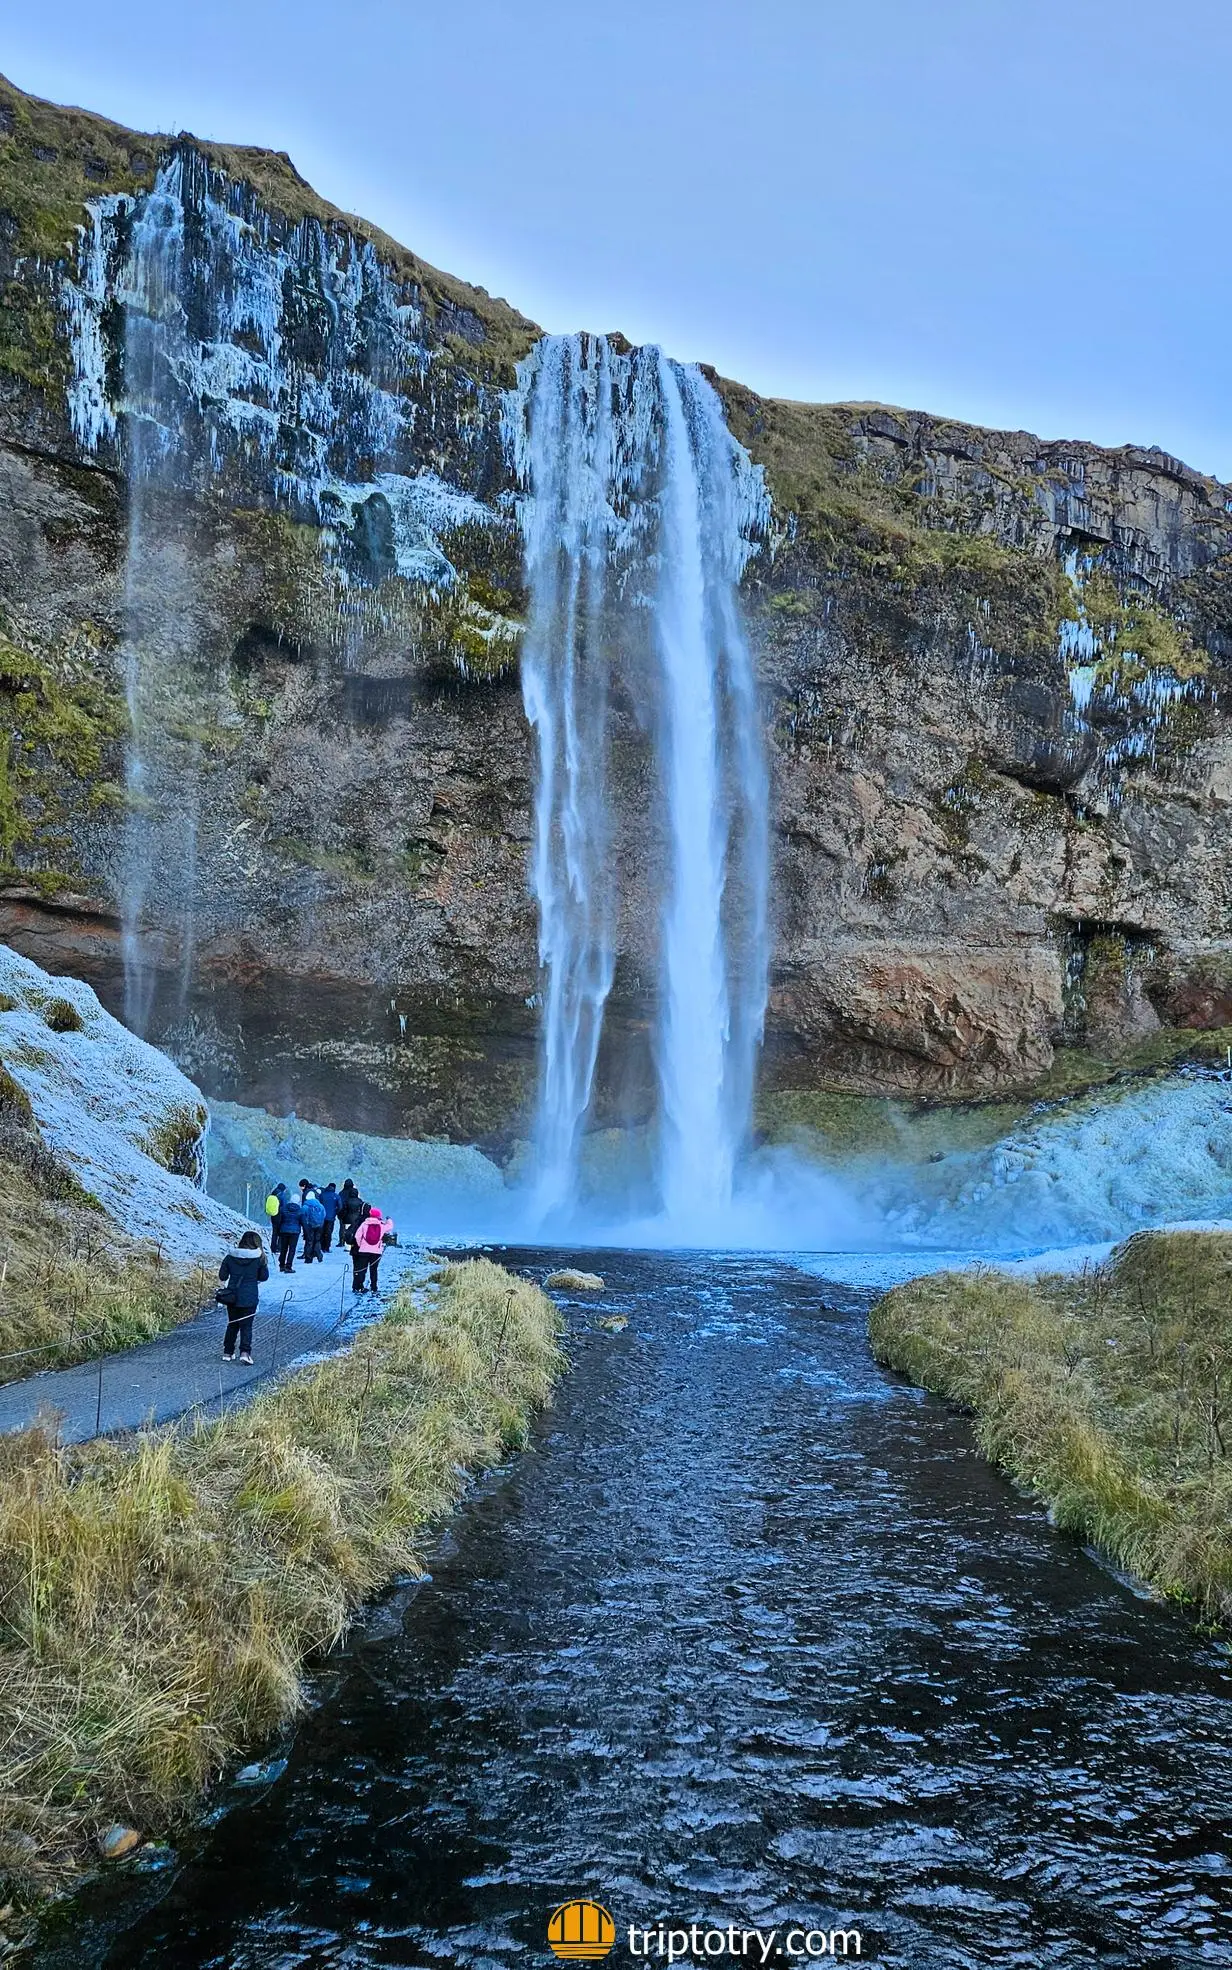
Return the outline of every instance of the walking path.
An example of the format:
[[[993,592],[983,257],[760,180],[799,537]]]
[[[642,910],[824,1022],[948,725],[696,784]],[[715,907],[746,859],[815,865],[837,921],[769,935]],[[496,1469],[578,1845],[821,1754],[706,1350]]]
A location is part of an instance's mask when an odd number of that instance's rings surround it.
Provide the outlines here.
[[[0,1435],[26,1428],[42,1413],[58,1414],[62,1440],[75,1442],[169,1420],[195,1408],[224,1408],[245,1397],[258,1382],[310,1355],[340,1351],[402,1281],[418,1256],[408,1249],[388,1250],[382,1264],[382,1300],[352,1295],[350,1258],[333,1252],[320,1266],[298,1266],[291,1280],[273,1269],[254,1326],[254,1366],[241,1368],[220,1358],[225,1322],[222,1309],[211,1305],[185,1324],[136,1347],[0,1387]]]

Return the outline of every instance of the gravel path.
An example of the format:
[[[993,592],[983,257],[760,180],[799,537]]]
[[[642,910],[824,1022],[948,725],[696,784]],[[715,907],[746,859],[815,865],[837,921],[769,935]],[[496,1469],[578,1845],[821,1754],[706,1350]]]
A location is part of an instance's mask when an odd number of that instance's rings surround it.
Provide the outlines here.
[[[49,1371],[0,1387],[0,1435],[25,1428],[42,1413],[58,1414],[62,1440],[73,1443],[172,1419],[192,1409],[224,1408],[245,1397],[255,1385],[308,1356],[341,1350],[375,1309],[370,1297],[355,1298],[350,1289],[350,1259],[333,1252],[320,1266],[298,1267],[290,1280],[274,1270],[265,1288],[254,1328],[254,1366],[242,1368],[222,1360],[223,1312],[212,1304],[190,1321],[140,1346],[64,1369]],[[382,1268],[382,1304],[386,1303],[414,1260],[412,1251],[394,1249],[386,1253]]]

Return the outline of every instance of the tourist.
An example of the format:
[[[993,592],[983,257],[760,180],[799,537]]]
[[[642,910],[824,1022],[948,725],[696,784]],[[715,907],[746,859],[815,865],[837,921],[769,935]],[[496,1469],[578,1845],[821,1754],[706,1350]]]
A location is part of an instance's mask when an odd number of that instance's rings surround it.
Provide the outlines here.
[[[285,1192],[285,1188],[277,1220],[279,1270],[284,1273],[294,1272],[294,1261],[302,1224],[302,1206],[300,1200]]]
[[[218,1299],[227,1311],[227,1325],[223,1345],[223,1359],[245,1365],[253,1365],[252,1342],[253,1319],[259,1303],[259,1285],[269,1279],[269,1267],[260,1234],[254,1229],[247,1229],[240,1236],[236,1248],[226,1253],[220,1265]]]
[[[354,1230],[364,1215],[364,1208],[353,1178],[347,1177],[339,1194],[337,1214],[340,1242],[350,1245]]]
[[[322,1232],[325,1220],[324,1206],[316,1190],[310,1187],[303,1198],[301,1209],[304,1242],[302,1255],[305,1265],[314,1261],[323,1262]]]
[[[357,1295],[365,1291],[365,1275],[374,1294],[378,1293],[378,1270],[385,1245],[385,1227],[381,1212],[374,1206],[369,1206],[365,1216],[355,1231],[352,1240],[353,1264],[353,1290]]]
[[[322,1251],[327,1254],[331,1249],[339,1205],[339,1197],[336,1183],[332,1180],[319,1194],[325,1212],[322,1230]]]

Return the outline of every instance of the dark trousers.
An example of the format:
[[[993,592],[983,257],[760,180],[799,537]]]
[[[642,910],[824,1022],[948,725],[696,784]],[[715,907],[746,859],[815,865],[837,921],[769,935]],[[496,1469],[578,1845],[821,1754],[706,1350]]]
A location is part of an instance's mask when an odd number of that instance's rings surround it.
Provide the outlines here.
[[[320,1262],[322,1258],[322,1227],[305,1226],[303,1236],[304,1240],[302,1257],[305,1264],[311,1263],[314,1259]]]
[[[283,1272],[291,1272],[299,1239],[299,1230],[288,1230],[278,1233],[279,1269]]]
[[[371,1289],[375,1293],[378,1289],[378,1270],[382,1254],[378,1253],[372,1257],[353,1249],[353,1291],[358,1293],[365,1290],[365,1274],[369,1274]]]
[[[335,1219],[327,1218],[322,1226],[321,1235],[321,1248],[324,1253],[328,1253],[331,1249],[335,1225]]]
[[[237,1340],[239,1353],[251,1353],[254,1310],[233,1309],[229,1311],[223,1346],[227,1358],[233,1358],[237,1351]]]

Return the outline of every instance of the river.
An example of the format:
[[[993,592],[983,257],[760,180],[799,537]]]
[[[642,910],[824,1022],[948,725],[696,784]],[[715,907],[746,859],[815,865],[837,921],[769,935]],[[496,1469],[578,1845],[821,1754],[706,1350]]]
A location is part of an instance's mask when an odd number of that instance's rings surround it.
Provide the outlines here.
[[[863,1333],[867,1296],[774,1260],[607,1253],[569,1256],[606,1274],[601,1306],[570,1303],[574,1367],[526,1453],[476,1486],[433,1552],[431,1580],[391,1590],[321,1674],[278,1781],[250,1792],[233,1787],[166,1870],[115,1876],[78,1897],[38,1953],[43,1966],[224,1966],[229,1970],[549,1964],[544,1925],[554,1903],[585,1893],[613,1911],[624,1964],[628,1925],[777,1929],[859,1930],[864,1960],[904,1970],[1232,1965],[1232,1662],[1178,1613],[1139,1596],[1011,1489],[974,1451],[968,1423],[875,1367]],[[554,1255],[523,1250],[496,1256],[541,1278]],[[626,1332],[599,1330],[598,1314],[627,1313]]]

